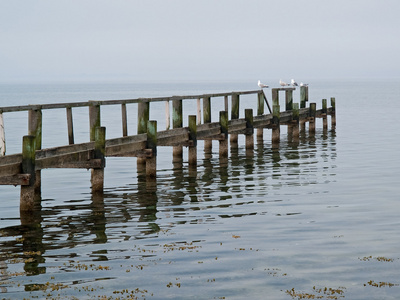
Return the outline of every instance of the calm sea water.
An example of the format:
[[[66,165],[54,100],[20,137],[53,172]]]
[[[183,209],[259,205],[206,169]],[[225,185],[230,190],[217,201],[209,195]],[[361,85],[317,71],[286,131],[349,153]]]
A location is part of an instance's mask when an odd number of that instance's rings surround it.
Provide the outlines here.
[[[400,108],[400,82],[354,81],[318,81],[310,83],[310,101],[321,107],[321,98],[336,97],[337,126],[335,131],[322,132],[322,121],[318,119],[316,137],[302,136],[298,144],[289,142],[283,126],[280,148],[271,147],[271,131],[264,129],[264,141],[256,142],[253,153],[245,153],[243,136],[239,141],[239,150],[231,150],[228,160],[219,160],[217,143],[213,143],[213,153],[205,155],[201,141],[198,146],[198,168],[194,170],[188,168],[186,150],[182,164],[172,164],[171,148],[161,148],[158,153],[158,170],[156,182],[146,183],[137,171],[135,158],[107,158],[104,199],[92,199],[90,191],[90,171],[55,169],[42,171],[42,211],[32,216],[33,224],[21,226],[19,210],[19,187],[0,186],[0,290],[2,299],[296,299],[303,297],[350,299],[398,299],[400,292],[400,159],[400,133],[397,119]],[[160,83],[155,88],[151,83],[0,84],[0,106],[28,104],[180,95],[257,89],[253,82]],[[43,111],[43,148],[67,144],[65,110]],[[27,133],[27,113],[4,113],[8,154],[20,152],[22,136]],[[111,106],[102,110],[102,124],[107,127],[107,138],[121,135],[120,108]],[[76,142],[87,142],[88,136],[87,108],[74,109]],[[165,128],[164,103],[151,106],[151,119],[159,120],[158,129]],[[136,133],[136,107],[128,105],[129,133]],[[255,96],[243,97],[241,108],[256,108]],[[184,101],[184,111],[195,114],[195,102]],[[221,99],[212,101],[215,121],[222,104]],[[299,101],[298,89],[293,99]]]

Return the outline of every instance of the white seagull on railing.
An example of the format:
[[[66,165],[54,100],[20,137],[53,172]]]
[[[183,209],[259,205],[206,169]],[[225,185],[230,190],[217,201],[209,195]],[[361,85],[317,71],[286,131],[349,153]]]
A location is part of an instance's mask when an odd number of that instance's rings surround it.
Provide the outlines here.
[[[293,79],[291,79],[291,85],[294,86],[298,86],[297,82]]]
[[[306,83],[301,82],[300,85],[301,86],[308,86],[308,84]]]
[[[286,86],[289,85],[285,82],[281,80],[283,79],[280,79],[279,84],[282,86]]]
[[[264,88],[268,88],[269,86],[264,84],[259,81],[261,80],[258,80],[258,85],[261,89]]]

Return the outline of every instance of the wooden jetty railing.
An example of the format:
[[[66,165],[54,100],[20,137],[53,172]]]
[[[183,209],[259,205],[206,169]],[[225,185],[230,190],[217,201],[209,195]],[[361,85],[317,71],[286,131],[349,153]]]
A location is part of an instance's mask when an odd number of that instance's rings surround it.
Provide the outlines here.
[[[219,140],[219,156],[228,156],[228,135],[230,135],[231,147],[237,147],[239,133],[245,135],[246,149],[252,149],[254,145],[253,132],[257,128],[257,138],[262,140],[264,128],[272,129],[272,143],[280,143],[280,125],[287,125],[290,137],[295,140],[299,138],[299,131],[305,131],[305,123],[309,121],[309,135],[315,134],[315,118],[323,118],[323,128],[327,130],[327,116],[331,115],[332,128],[336,126],[335,109],[335,98],[331,98],[331,107],[328,108],[326,99],[322,99],[322,109],[316,110],[316,103],[311,103],[307,109],[306,104],[308,98],[308,87],[302,86],[300,90],[300,103],[293,103],[293,88],[272,88],[272,109],[263,90],[210,94],[153,98],[147,98],[66,103],[4,107],[0,107],[0,185],[21,185],[20,211],[33,211],[41,197],[41,170],[48,168],[79,168],[92,169],[91,181],[93,194],[103,193],[105,158],[112,156],[137,157],[138,166],[144,166],[149,179],[156,177],[156,160],[158,146],[173,146],[173,159],[177,161],[182,160],[183,145],[189,148],[189,165],[193,166],[197,165],[197,140],[204,140],[205,149],[212,148],[212,140]],[[66,109],[69,145],[52,148],[42,149],[42,110],[55,109]],[[28,111],[28,135],[23,137],[22,154],[5,155],[5,146],[3,114],[18,111]],[[101,126],[100,108],[106,105],[121,105],[122,137],[106,140],[106,128]],[[74,144],[72,109],[78,107],[89,107],[90,142]],[[151,102],[166,101],[166,130],[157,131],[157,121],[149,120]],[[127,128],[127,104],[138,104],[137,134],[129,136]],[[254,116],[252,109],[245,109],[244,118],[239,118],[240,95],[257,95],[257,112]],[[183,119],[182,100],[197,99],[197,115],[188,115],[188,127],[183,127]],[[223,97],[225,109],[219,113],[219,122],[211,122],[211,98]],[[279,98],[279,91],[285,91],[285,111],[280,111]],[[170,117],[169,104],[172,100],[172,129],[170,129]],[[231,108],[230,119],[228,113],[228,100],[231,96]],[[268,115],[264,113],[265,103],[269,111]]]

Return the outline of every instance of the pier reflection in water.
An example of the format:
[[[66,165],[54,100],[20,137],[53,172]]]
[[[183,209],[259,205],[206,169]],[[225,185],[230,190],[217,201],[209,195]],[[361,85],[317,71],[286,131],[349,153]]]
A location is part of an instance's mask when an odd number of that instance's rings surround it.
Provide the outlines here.
[[[320,186],[313,191],[320,194],[322,185],[335,181],[336,140],[334,131],[324,132],[320,130],[313,139],[303,134],[299,140],[283,139],[278,147],[259,140],[252,152],[243,148],[231,148],[228,158],[219,158],[217,143],[213,148],[215,152],[202,152],[199,144],[198,168],[190,168],[186,162],[174,162],[172,169],[167,167],[159,171],[155,180],[146,180],[145,175],[139,171],[134,183],[121,186],[114,180],[115,187],[106,188],[103,195],[82,195],[81,199],[57,200],[57,195],[52,199],[43,199],[42,210],[28,215],[21,215],[21,225],[1,228],[1,285],[4,298],[40,297],[44,295],[76,297],[112,296],[128,288],[131,295],[158,298],[169,296],[179,297],[204,294],[208,297],[223,297],[237,293],[237,289],[250,290],[262,270],[255,271],[254,275],[248,274],[260,264],[260,259],[264,260],[263,270],[277,265],[286,266],[292,253],[281,252],[272,253],[295,236],[287,231],[294,226],[289,219],[287,229],[274,226],[274,217],[299,215],[310,208],[303,193],[310,193],[311,189],[299,190],[291,187]],[[123,160],[127,170],[134,170],[134,160]],[[110,162],[106,176],[113,176],[115,171]],[[252,252],[250,257],[242,257],[240,249]],[[266,230],[281,238],[266,237]],[[227,289],[233,279],[237,288]],[[308,218],[300,218],[295,222],[306,222]],[[219,280],[218,286],[209,284]],[[264,255],[255,255],[256,250]],[[247,234],[248,240],[241,239]],[[272,259],[276,262],[266,263]]]

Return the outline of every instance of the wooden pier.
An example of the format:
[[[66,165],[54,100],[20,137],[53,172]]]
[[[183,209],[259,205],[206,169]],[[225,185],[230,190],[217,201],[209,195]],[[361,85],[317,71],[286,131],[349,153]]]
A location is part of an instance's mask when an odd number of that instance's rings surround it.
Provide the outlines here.
[[[173,161],[182,161],[184,146],[188,147],[188,162],[190,167],[195,167],[197,163],[197,140],[204,140],[205,151],[210,151],[213,140],[219,140],[219,156],[228,157],[229,142],[231,147],[238,147],[238,135],[245,135],[245,149],[254,149],[254,129],[257,129],[257,140],[263,139],[263,130],[267,128],[272,130],[272,144],[279,145],[280,138],[280,127],[284,125],[288,126],[288,134],[294,141],[299,139],[299,132],[305,132],[308,121],[308,135],[315,135],[315,118],[322,118],[324,131],[328,128],[327,115],[331,115],[331,125],[333,130],[336,124],[335,111],[335,98],[331,98],[331,105],[328,109],[326,99],[322,99],[322,108],[317,110],[315,102],[308,105],[308,86],[301,86],[299,103],[293,103],[293,87],[272,89],[272,108],[263,90],[184,96],[97,101],[4,107],[0,107],[0,185],[21,185],[20,212],[28,212],[40,208],[41,194],[41,170],[49,168],[75,168],[92,169],[91,186],[93,194],[103,194],[104,172],[107,157],[137,157],[138,168],[144,169],[148,180],[156,178],[157,162],[157,152],[160,146],[173,146]],[[65,109],[69,145],[52,148],[42,149],[42,110]],[[23,137],[22,154],[5,155],[6,144],[4,130],[7,126],[3,120],[3,114],[28,110],[28,134]],[[121,105],[121,116],[122,134],[120,138],[106,139],[106,128],[101,126],[100,109],[107,105]],[[74,144],[73,108],[88,107],[90,142]],[[166,103],[165,110],[166,126],[165,130],[158,130],[156,120],[150,120],[150,103],[161,101]],[[127,105],[137,105],[137,135],[128,135]],[[255,115],[252,109],[244,109],[244,118],[240,118],[240,98],[244,95],[256,95],[257,109]],[[188,115],[188,126],[183,128],[183,100],[197,101],[197,115]],[[219,120],[212,123],[211,114],[212,101],[224,101],[224,110],[219,112]],[[285,110],[281,111],[279,96],[281,91],[285,93]],[[231,110],[228,114],[229,98],[231,99]],[[170,112],[170,102],[172,102],[172,112]],[[170,126],[172,115],[172,129]]]

